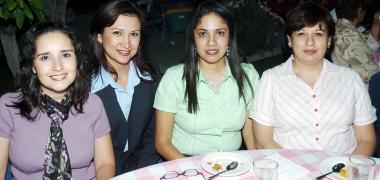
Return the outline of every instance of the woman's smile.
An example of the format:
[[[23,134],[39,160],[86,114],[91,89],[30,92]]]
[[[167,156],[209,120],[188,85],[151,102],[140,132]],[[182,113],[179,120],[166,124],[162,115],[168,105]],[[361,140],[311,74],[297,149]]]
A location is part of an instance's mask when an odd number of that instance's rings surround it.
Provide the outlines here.
[[[122,56],[129,56],[131,54],[131,50],[117,50],[118,53]]]

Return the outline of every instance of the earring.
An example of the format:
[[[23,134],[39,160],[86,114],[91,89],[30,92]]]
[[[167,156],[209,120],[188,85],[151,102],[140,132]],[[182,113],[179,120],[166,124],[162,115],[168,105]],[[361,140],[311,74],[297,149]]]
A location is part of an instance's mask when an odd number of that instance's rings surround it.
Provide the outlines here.
[[[330,44],[329,43],[327,47],[330,48]]]
[[[228,47],[226,52],[226,56],[229,57],[230,53],[229,51],[229,47]]]
[[[288,43],[288,47],[291,48],[292,48],[292,44],[290,43]]]

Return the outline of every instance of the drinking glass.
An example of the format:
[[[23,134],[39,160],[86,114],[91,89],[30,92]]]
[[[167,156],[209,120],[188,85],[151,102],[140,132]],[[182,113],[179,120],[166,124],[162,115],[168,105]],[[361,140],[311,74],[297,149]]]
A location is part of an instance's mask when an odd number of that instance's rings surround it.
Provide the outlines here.
[[[255,160],[253,163],[253,168],[254,172],[259,179],[262,180],[277,180],[278,167],[278,163],[276,161],[268,159],[262,159],[258,160]]]
[[[361,155],[351,155],[349,158],[349,180],[374,180],[375,170],[375,165],[376,163],[372,158]]]

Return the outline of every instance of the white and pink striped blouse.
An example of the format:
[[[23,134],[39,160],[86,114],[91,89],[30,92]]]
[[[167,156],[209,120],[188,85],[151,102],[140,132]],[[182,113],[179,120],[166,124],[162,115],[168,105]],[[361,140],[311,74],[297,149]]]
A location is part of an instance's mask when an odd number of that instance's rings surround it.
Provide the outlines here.
[[[372,123],[376,120],[375,111],[372,105],[366,88],[358,74],[352,70],[343,66],[339,66],[325,60],[320,77],[312,88],[295,75],[292,66],[293,57],[290,57],[286,62],[264,72],[255,95],[253,106],[250,117],[260,124],[273,127],[273,135],[274,141],[284,148],[291,149],[296,149],[319,150],[340,153],[351,153],[357,145],[354,133],[353,125],[361,126]]]

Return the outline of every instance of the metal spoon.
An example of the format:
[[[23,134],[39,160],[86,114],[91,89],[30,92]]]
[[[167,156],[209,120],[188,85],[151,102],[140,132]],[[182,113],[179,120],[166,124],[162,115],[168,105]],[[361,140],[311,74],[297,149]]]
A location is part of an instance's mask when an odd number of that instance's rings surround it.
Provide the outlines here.
[[[236,169],[238,165],[238,162],[236,161],[234,161],[229,164],[227,166],[225,170],[218,173],[208,178],[208,180],[210,180],[218,176],[219,175],[228,171]]]
[[[332,171],[329,172],[317,177],[316,179],[318,180],[323,178],[328,175],[334,172],[340,172],[341,169],[345,167],[345,164],[341,163],[337,163],[339,164],[335,164],[332,168]]]

